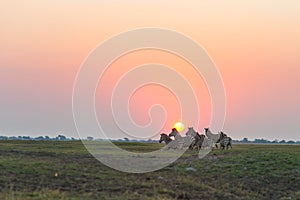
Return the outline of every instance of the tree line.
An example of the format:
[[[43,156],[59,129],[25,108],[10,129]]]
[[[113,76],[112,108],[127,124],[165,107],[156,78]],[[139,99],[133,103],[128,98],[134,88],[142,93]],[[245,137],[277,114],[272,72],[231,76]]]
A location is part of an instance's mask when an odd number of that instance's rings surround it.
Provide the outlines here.
[[[69,138],[63,135],[59,135],[55,137],[43,136],[34,137],[26,136],[0,136],[0,140],[59,140],[63,141],[72,140],[78,140],[74,138],[73,137]]]
[[[34,137],[26,136],[1,136],[0,134],[0,140],[47,140],[64,141],[81,140],[71,137],[67,137],[61,134],[60,134],[55,137],[43,136]],[[241,140],[233,140],[233,143],[262,144],[300,144],[300,141],[286,140],[280,140],[274,139],[276,140],[259,139],[249,140],[248,138],[244,138]],[[132,140],[128,138],[125,138],[121,139],[116,139],[111,141],[120,142],[141,142],[156,143],[159,141],[157,140],[150,139],[146,140]],[[97,141],[104,141],[104,139],[93,139],[95,138],[89,136],[84,140]]]
[[[300,144],[300,141],[286,140],[280,140],[276,139],[271,141],[266,139],[259,139],[249,140],[248,138],[244,138],[241,140],[233,140],[234,143],[248,143],[252,144],[250,143],[259,144]]]

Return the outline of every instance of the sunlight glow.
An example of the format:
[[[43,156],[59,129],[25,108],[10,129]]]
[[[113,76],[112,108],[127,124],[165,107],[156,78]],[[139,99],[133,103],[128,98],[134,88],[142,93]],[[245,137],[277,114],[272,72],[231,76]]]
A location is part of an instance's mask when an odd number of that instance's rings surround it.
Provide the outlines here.
[[[181,122],[177,122],[174,124],[174,128],[176,128],[176,130],[180,132],[181,131],[183,131],[185,127],[183,123]]]

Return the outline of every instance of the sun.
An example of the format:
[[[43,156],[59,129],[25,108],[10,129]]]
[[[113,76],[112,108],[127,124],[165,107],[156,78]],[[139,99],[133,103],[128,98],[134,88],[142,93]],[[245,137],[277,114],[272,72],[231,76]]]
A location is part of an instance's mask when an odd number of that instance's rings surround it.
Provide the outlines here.
[[[181,122],[177,122],[174,124],[174,128],[176,128],[176,130],[180,132],[181,131],[183,131],[185,127],[183,123]]]

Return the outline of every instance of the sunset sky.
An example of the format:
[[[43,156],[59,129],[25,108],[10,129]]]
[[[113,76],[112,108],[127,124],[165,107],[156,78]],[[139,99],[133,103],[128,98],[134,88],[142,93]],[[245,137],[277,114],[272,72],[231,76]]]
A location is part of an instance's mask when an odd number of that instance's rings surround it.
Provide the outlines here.
[[[0,5],[0,135],[27,135],[34,136],[45,135],[54,136],[61,134],[71,137],[78,137],[73,120],[72,111],[72,94],[74,81],[82,63],[93,49],[102,42],[121,32],[144,27],[157,27],[177,31],[193,39],[205,49],[218,68],[224,83],[227,99],[227,112],[223,130],[236,139],[248,138],[252,139],[257,138],[295,140],[300,140],[300,95],[299,90],[300,78],[300,1],[255,0],[251,1],[230,0],[226,1],[173,1],[121,1],[117,0],[103,1],[22,1],[2,0]],[[106,73],[111,77],[118,78],[131,67],[151,62],[160,63],[182,70],[196,88],[200,103],[201,117],[198,131],[203,132],[203,128],[208,126],[211,113],[210,97],[203,80],[187,69],[189,65],[176,56],[163,52],[147,50],[128,54],[115,61]],[[137,124],[144,125],[149,122],[148,107],[157,102],[165,106],[169,113],[165,126],[161,131],[168,132],[180,117],[179,105],[174,95],[158,86],[152,85],[144,88],[144,93],[136,92],[132,97],[137,103],[130,103],[131,116]],[[186,125],[198,126],[190,122],[194,119],[182,119]],[[107,94],[97,92],[96,97],[96,105],[100,97]],[[144,99],[145,92],[148,98]]]

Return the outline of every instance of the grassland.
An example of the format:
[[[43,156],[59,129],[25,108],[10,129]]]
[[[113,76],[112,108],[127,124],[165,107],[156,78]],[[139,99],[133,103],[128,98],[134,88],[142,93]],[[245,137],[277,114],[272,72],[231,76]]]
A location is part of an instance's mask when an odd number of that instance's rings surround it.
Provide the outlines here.
[[[234,145],[232,150],[226,151],[215,150],[203,159],[199,160],[196,152],[187,152],[176,162],[165,168],[155,172],[140,174],[129,174],[116,171],[105,166],[88,153],[80,141],[0,141],[0,199],[133,199],[263,199],[300,199],[300,145]],[[147,151],[160,148],[162,144],[130,143],[117,143],[120,147],[133,151]],[[187,171],[186,167],[193,167],[196,171]]]

